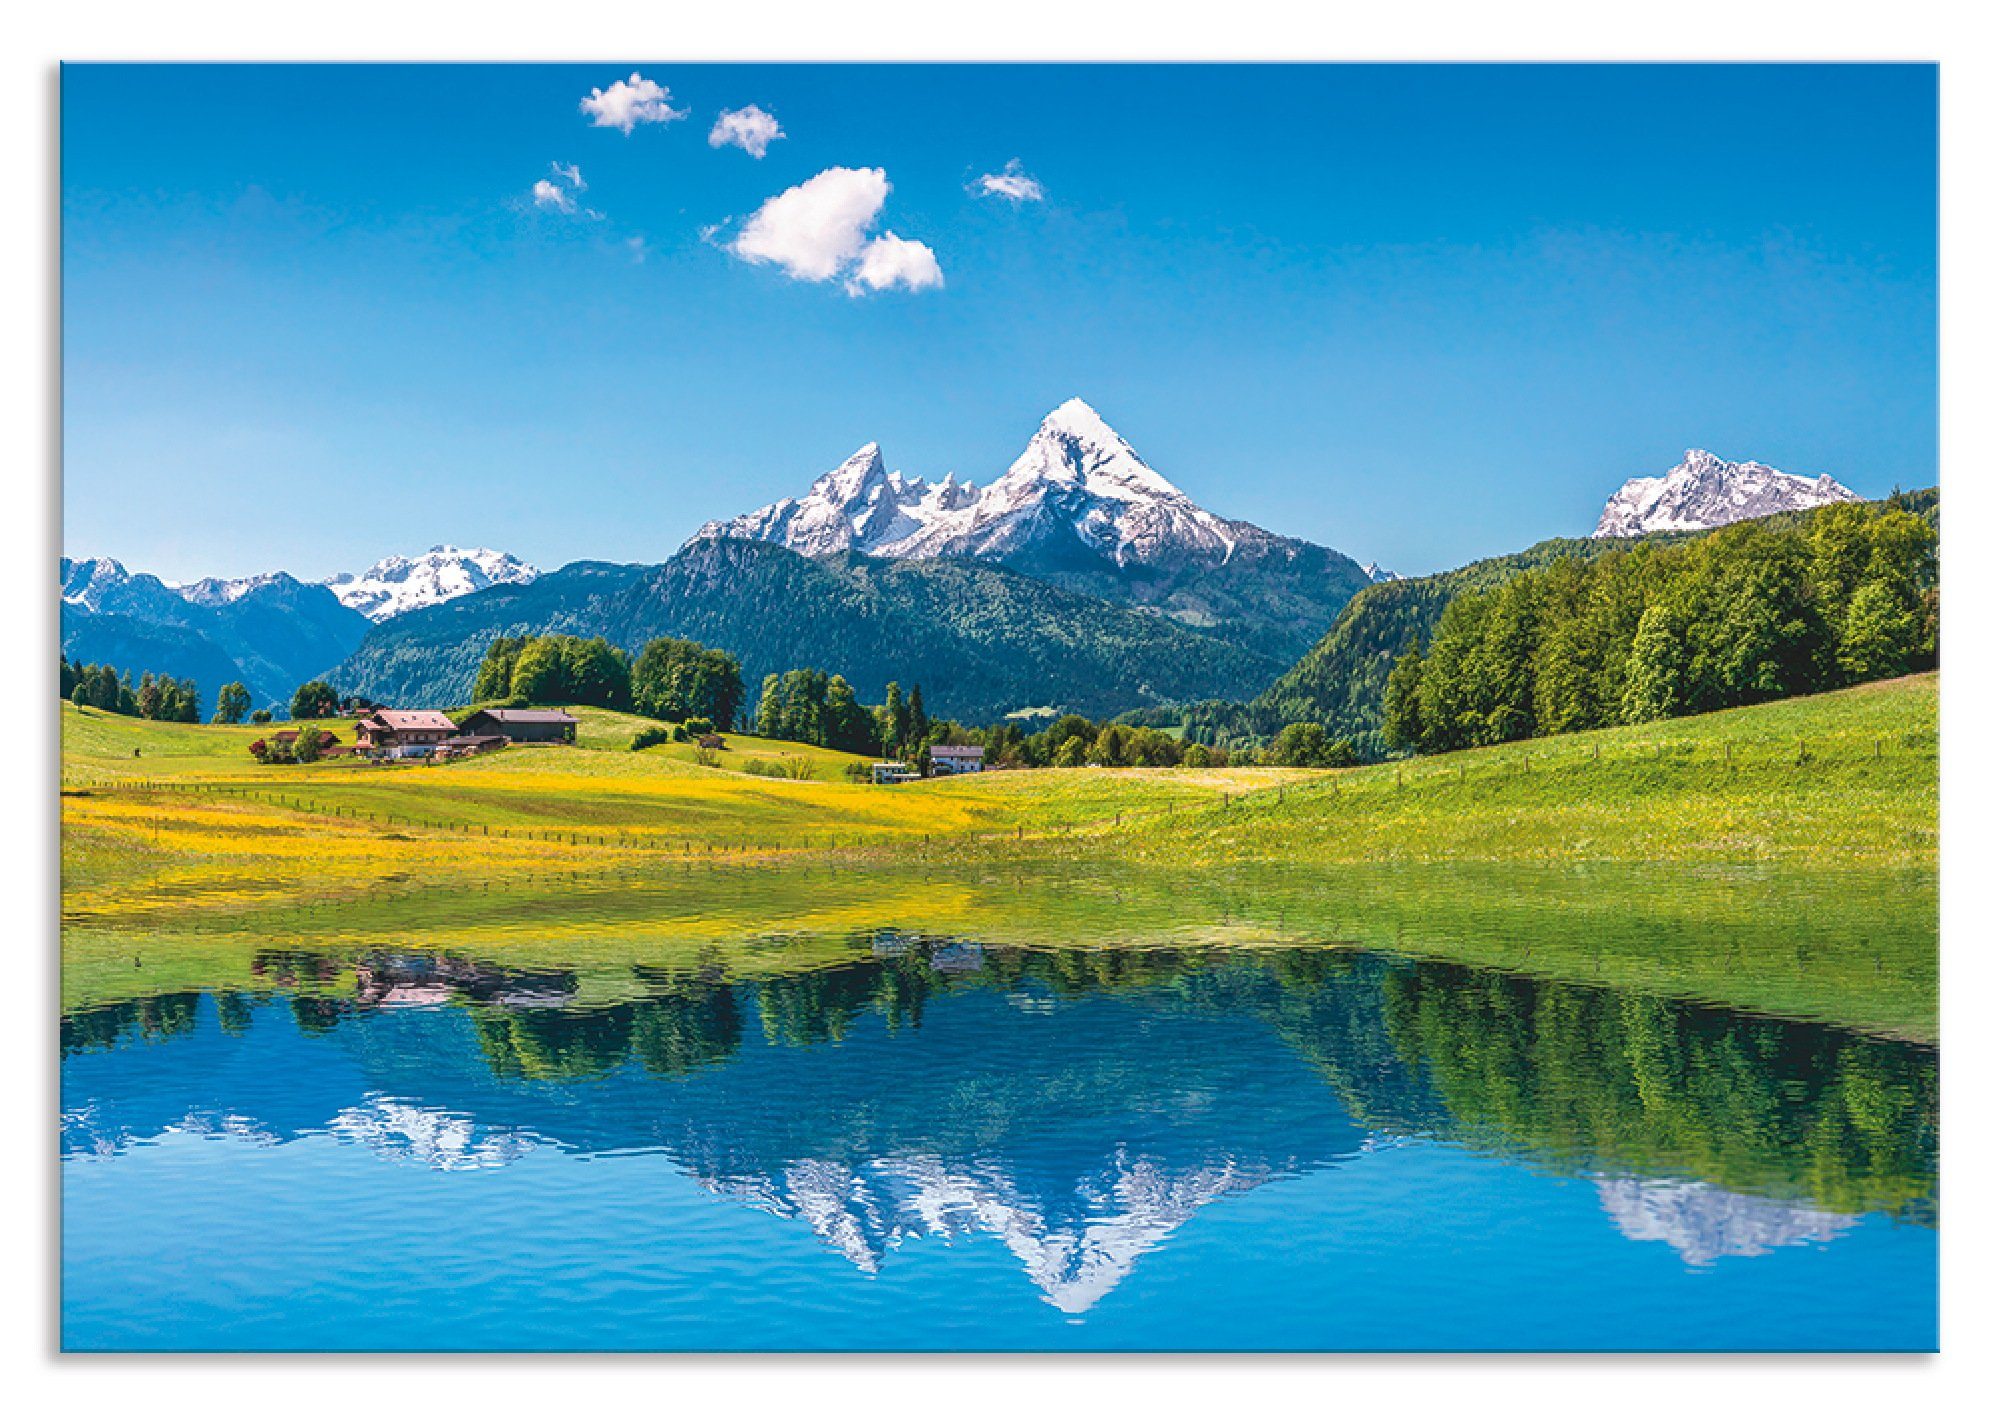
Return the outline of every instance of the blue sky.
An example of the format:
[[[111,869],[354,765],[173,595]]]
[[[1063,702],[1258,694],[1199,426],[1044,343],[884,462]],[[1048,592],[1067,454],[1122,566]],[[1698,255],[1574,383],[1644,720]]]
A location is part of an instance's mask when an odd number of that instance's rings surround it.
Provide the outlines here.
[[[65,67],[62,84],[65,546],[177,578],[282,568],[313,578],[445,541],[501,547],[548,567],[579,558],[659,561],[702,522],[796,492],[867,439],[906,472],[991,479],[1014,458],[1044,412],[1084,396],[1158,469],[1209,508],[1417,573],[1590,528],[1603,499],[1626,476],[1664,472],[1687,446],[1837,478],[1868,495],[1936,481],[1936,82],[1930,67],[742,67],[633,62],[582,67]],[[670,95],[647,110],[685,119],[599,127],[580,101],[637,72]],[[719,113],[755,106],[783,127],[762,156],[708,140]],[[756,226],[763,203],[834,168],[884,177],[838,176]],[[1039,201],[982,192],[980,178],[1014,171],[1040,185]]]

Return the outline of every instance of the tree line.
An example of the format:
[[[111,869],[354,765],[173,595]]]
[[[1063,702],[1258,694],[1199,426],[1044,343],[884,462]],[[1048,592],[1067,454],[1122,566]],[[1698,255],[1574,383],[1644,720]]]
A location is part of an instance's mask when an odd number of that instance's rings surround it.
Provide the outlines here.
[[[987,766],[1036,768],[1219,767],[1231,764],[1334,768],[1359,763],[1353,741],[1332,739],[1318,723],[1291,723],[1261,749],[1232,753],[1227,746],[1189,740],[1128,717],[1099,721],[1077,713],[1061,714],[1035,732],[1012,720],[988,727],[969,727],[953,720],[934,718],[926,711],[921,683],[904,694],[898,682],[888,682],[882,705],[862,705],[845,679],[809,668],[767,675],[753,721],[756,735],[860,754],[876,754],[924,766],[933,746],[983,746]]]
[[[105,712],[153,720],[191,723],[199,721],[199,692],[192,679],[178,679],[143,671],[135,687],[129,672],[122,674],[110,664],[91,664],[59,655],[59,695],[77,706],[95,708]],[[240,682],[229,685],[243,692]]]
[[[1390,671],[1383,701],[1383,735],[1392,749],[1428,753],[1693,714],[1830,689],[1931,668],[1938,659],[1937,530],[1924,519],[1894,505],[1840,504],[1788,521],[1749,521],[1675,544],[1638,543],[1589,560],[1559,559],[1448,603],[1426,644],[1402,652]]]
[[[578,704],[625,710],[679,724],[696,718],[730,730],[743,712],[744,692],[740,666],[734,655],[683,638],[654,638],[633,658],[600,636],[586,639],[566,634],[501,636],[490,643],[475,677],[473,699],[482,705]]]

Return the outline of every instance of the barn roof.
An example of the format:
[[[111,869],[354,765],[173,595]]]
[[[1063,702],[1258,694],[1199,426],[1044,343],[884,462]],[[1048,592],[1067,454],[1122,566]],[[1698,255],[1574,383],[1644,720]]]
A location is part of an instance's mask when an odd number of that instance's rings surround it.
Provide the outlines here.
[[[554,709],[487,708],[476,714],[501,722],[528,724],[577,724],[578,719],[566,712]]]

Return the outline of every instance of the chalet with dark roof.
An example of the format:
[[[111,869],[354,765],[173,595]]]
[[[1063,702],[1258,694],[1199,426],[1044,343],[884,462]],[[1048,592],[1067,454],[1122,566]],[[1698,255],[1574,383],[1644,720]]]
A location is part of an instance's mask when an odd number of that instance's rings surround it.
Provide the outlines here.
[[[547,709],[488,708],[472,713],[459,727],[468,736],[498,735],[517,743],[551,743],[574,744],[579,719],[562,710]]]

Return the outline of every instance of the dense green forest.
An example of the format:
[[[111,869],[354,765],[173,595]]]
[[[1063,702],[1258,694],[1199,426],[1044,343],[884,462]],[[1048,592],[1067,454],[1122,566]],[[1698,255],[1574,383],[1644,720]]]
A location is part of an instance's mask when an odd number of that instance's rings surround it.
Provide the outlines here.
[[[1680,543],[1618,542],[1591,560],[1561,556],[1490,587],[1459,593],[1444,607],[1426,644],[1405,649],[1388,675],[1382,699],[1382,735],[1388,747],[1428,753],[1702,712],[1845,686],[1932,667],[1938,653],[1937,530],[1921,515],[1893,505],[1839,504],[1798,517],[1739,523]]]

